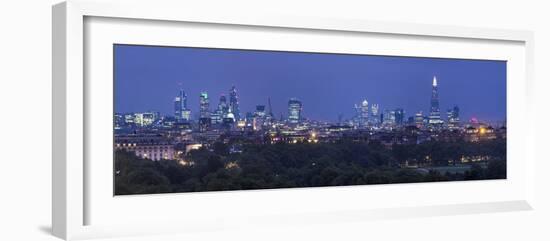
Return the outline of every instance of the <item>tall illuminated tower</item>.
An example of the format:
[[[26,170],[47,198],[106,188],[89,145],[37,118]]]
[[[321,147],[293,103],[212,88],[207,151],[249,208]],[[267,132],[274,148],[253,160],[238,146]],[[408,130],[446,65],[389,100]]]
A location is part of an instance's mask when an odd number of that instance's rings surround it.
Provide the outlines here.
[[[225,118],[227,116],[228,110],[226,99],[225,95],[222,94],[219,99],[218,107],[210,114],[212,124],[218,124],[222,123],[224,117]]]
[[[188,121],[190,120],[191,113],[190,109],[187,108],[187,96],[184,90],[182,88],[179,92],[178,96],[175,97],[174,102],[174,114],[177,120],[181,120]]]
[[[439,105],[438,86],[437,80],[436,76],[433,77],[432,88],[431,101],[429,119],[429,124],[433,126],[434,125],[439,125],[443,123],[441,116]]]
[[[221,113],[222,118],[226,116],[228,114],[229,110],[229,108],[227,102],[226,97],[225,95],[221,95],[219,100],[218,109]]]
[[[405,110],[404,112],[403,108],[398,108],[394,110],[395,114],[395,124],[399,125],[399,126],[404,124],[405,118]]]
[[[240,120],[240,114],[239,105],[236,87],[234,86],[233,85],[229,92],[229,109],[231,113],[233,113],[235,120]]]
[[[206,91],[204,91],[200,93],[200,114],[200,118],[209,118],[210,116],[210,110],[208,94]]]
[[[361,126],[365,126],[368,124],[369,116],[369,107],[368,102],[365,98],[361,104],[360,111],[360,124]]]
[[[302,118],[301,116],[302,108],[302,102],[299,100],[295,98],[291,98],[288,103],[288,119],[289,123],[294,124],[295,124],[299,123]]]
[[[374,124],[379,123],[379,105],[377,104],[372,104],[371,107],[371,122]]]

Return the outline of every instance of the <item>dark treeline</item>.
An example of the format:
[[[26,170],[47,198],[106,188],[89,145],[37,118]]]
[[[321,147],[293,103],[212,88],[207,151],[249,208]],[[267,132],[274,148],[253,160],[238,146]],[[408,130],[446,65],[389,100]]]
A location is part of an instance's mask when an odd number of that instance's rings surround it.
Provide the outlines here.
[[[464,142],[427,142],[416,145],[396,145],[388,148],[377,142],[359,142],[319,143],[313,144],[307,143],[262,145],[244,144],[240,153],[230,153],[228,144],[214,143],[210,150],[205,148],[191,151],[185,158],[195,163],[187,167],[174,160],[153,161],[138,158],[132,153],[118,150],[115,155],[115,195],[183,192],[305,187],[402,183],[469,180],[500,179],[506,178],[506,140],[500,139],[476,143]],[[477,163],[467,165],[467,170],[462,172],[437,171],[429,167],[441,167],[458,165],[463,156],[485,156],[487,160]],[[405,162],[413,163],[423,168],[402,168]]]

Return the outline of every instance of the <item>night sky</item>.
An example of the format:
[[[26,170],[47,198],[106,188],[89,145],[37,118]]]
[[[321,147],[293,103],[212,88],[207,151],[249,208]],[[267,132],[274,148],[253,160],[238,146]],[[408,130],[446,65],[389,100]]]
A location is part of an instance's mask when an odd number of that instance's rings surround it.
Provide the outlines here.
[[[188,95],[188,106],[196,117],[199,107],[199,91],[207,91],[210,97],[211,110],[217,107],[220,94],[227,95],[232,84],[237,87],[241,113],[253,112],[257,104],[267,105],[267,98],[271,97],[273,112],[277,118],[282,114],[286,119],[288,98],[295,97],[303,101],[303,117],[320,120],[336,121],[341,113],[346,120],[354,116],[353,106],[364,99],[380,105],[380,109],[404,108],[407,117],[421,110],[428,114],[430,104],[432,77],[437,75],[441,112],[444,117],[447,109],[459,105],[461,119],[466,120],[474,117],[486,121],[501,121],[506,119],[506,62],[499,61],[375,56],[363,55],[329,54],[262,51],[143,46],[114,45],[115,65],[115,112],[122,113],[131,112],[158,111],[167,115],[173,115],[173,100],[181,87]]]

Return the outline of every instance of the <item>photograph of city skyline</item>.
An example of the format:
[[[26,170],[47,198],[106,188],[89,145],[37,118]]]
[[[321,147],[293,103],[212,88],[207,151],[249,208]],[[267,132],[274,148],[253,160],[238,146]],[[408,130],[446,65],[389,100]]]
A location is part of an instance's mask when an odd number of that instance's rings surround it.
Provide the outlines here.
[[[479,180],[506,179],[506,61],[320,53],[114,44],[113,48],[114,60],[114,167],[115,195],[266,189]]]

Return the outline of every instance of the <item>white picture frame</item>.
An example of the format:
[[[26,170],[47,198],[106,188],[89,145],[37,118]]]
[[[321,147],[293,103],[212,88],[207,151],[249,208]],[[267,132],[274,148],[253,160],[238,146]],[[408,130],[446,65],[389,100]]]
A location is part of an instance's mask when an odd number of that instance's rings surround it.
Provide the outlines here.
[[[186,232],[243,225],[289,225],[300,222],[340,222],[344,220],[361,220],[522,210],[532,210],[534,201],[534,176],[536,160],[534,153],[533,119],[523,118],[533,111],[530,107],[533,66],[533,34],[527,31],[490,29],[342,19],[325,19],[246,13],[236,13],[224,15],[211,15],[204,9],[189,9],[184,2],[173,1],[148,3],[120,1],[116,0],[107,2],[72,0],[53,6],[53,119],[52,220],[53,234],[64,239],[77,239],[131,235],[182,232]],[[93,60],[89,60],[90,48],[101,49],[86,43],[88,35],[97,33],[98,38],[91,37],[91,41],[121,41],[102,37],[107,35],[100,25],[106,23],[123,30],[127,25],[102,21],[91,30],[85,26],[90,19],[112,19],[144,25],[149,21],[148,28],[152,31],[164,24],[204,24],[223,27],[224,31],[229,31],[233,28],[252,28],[256,30],[299,31],[305,34],[312,31],[317,35],[332,33],[388,35],[394,38],[421,38],[427,41],[442,41],[453,40],[455,44],[481,43],[476,49],[500,43],[516,46],[510,48],[510,55],[500,55],[494,49],[485,51],[483,56],[492,56],[514,62],[513,78],[508,80],[508,106],[513,110],[515,126],[521,124],[524,128],[520,131],[510,130],[509,137],[517,139],[508,144],[514,151],[512,157],[519,163],[510,167],[519,170],[517,178],[507,182],[481,182],[464,185],[449,183],[429,184],[381,185],[364,190],[353,187],[339,187],[310,190],[292,190],[232,192],[191,194],[171,194],[152,196],[140,196],[110,203],[106,195],[96,200],[96,181],[108,186],[94,177],[103,173],[88,174],[89,170],[97,167],[89,159],[91,145],[86,139],[90,132],[88,123],[95,118],[90,113],[100,102],[90,103],[90,99],[98,99],[88,91],[102,87],[86,82],[86,68],[96,68]],[[164,213],[162,219],[155,214],[156,210],[146,210],[143,217],[132,217],[129,210],[121,211],[119,215],[111,214],[112,223],[105,223],[114,208],[138,203],[142,206],[162,202],[166,209],[179,206],[184,198],[192,205],[212,203],[218,200],[225,200],[228,204],[252,200],[256,202],[272,202],[282,195],[302,200],[323,199],[330,196],[347,196],[356,198],[363,194],[391,195],[384,190],[405,194],[423,191],[429,197],[433,197],[435,190],[445,190],[445,185],[451,185],[459,192],[455,195],[466,194],[477,184],[480,192],[493,189],[497,190],[493,198],[473,197],[453,201],[451,194],[448,200],[429,202],[391,202],[375,205],[371,208],[361,208],[352,202],[347,209],[338,209],[321,202],[309,205],[296,201],[301,210],[291,210],[284,205],[267,208],[252,205],[236,206],[236,212],[218,209],[219,215],[207,214],[203,219],[189,209],[185,214],[196,220],[192,224],[181,218],[184,210],[168,214]],[[149,41],[167,41],[160,44],[170,45],[170,37],[165,40],[137,36],[125,40],[145,44]],[[476,57],[475,53],[455,54],[459,57]],[[94,215],[101,218],[91,222],[90,217]],[[387,52],[395,55],[400,53],[399,47],[395,52]],[[430,52],[423,52],[423,56],[431,56]],[[111,172],[103,174],[112,177]]]

